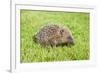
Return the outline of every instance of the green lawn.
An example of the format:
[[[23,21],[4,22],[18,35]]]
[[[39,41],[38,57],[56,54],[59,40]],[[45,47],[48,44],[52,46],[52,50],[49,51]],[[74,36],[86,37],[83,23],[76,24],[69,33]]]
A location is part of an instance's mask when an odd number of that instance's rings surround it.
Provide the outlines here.
[[[20,30],[21,28],[20,33],[21,31],[20,40],[21,44],[20,49],[20,55],[21,63],[40,62],[57,61],[61,61],[78,60],[88,60],[89,58],[90,51],[89,42],[89,21],[90,17],[89,13],[67,12],[57,12],[41,11],[24,10],[21,10],[20,13],[21,13],[20,17],[21,15]],[[73,46],[68,47],[70,46],[68,46],[51,48],[45,48],[38,45],[40,44],[35,43],[32,38],[33,35],[39,31],[41,27],[47,24],[47,23],[51,23],[62,24],[65,26],[69,27],[73,35],[75,41],[75,45]]]

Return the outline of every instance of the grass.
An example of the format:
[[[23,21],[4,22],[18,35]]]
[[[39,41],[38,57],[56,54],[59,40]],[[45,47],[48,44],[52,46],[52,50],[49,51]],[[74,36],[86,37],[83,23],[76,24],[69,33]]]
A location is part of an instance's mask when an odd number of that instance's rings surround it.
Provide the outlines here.
[[[24,10],[21,10],[21,16],[20,14],[21,18],[20,26],[21,31],[20,29],[21,35],[20,34],[21,41],[20,39],[21,44],[20,49],[20,55],[21,63],[40,62],[57,61],[64,61],[81,60],[88,60],[89,58],[90,51],[89,42],[89,20],[90,18],[89,13],[69,12],[57,12],[41,11]],[[65,26],[69,27],[72,33],[75,40],[75,45],[70,47],[68,46],[51,48],[46,48],[42,47],[38,44],[33,41],[32,38],[33,35],[40,30],[41,27],[47,24],[48,23],[54,23],[63,24]]]

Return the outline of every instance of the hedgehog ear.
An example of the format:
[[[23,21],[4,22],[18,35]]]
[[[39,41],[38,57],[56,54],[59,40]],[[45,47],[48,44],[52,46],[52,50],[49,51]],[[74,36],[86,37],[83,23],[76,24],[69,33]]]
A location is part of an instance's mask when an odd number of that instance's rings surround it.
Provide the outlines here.
[[[61,36],[62,35],[63,35],[64,30],[62,28],[60,31]]]

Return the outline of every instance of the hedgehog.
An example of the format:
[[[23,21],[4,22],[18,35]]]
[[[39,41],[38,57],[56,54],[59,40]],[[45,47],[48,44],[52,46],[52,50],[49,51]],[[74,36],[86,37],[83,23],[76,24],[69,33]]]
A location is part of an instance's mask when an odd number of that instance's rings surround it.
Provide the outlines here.
[[[58,25],[54,24],[50,24],[52,25],[47,25],[40,29],[40,31],[36,33],[33,37],[34,41],[38,43],[42,46],[50,46],[55,47],[53,46],[57,47],[56,46],[64,45],[68,45],[69,44],[74,45],[74,40],[71,32],[68,27]]]

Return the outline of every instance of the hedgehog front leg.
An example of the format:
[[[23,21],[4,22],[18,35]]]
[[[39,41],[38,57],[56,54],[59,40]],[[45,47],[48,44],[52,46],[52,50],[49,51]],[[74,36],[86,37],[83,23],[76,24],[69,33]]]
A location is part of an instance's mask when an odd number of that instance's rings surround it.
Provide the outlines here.
[[[55,40],[50,40],[50,43],[51,47],[56,47],[57,45],[57,41]]]

